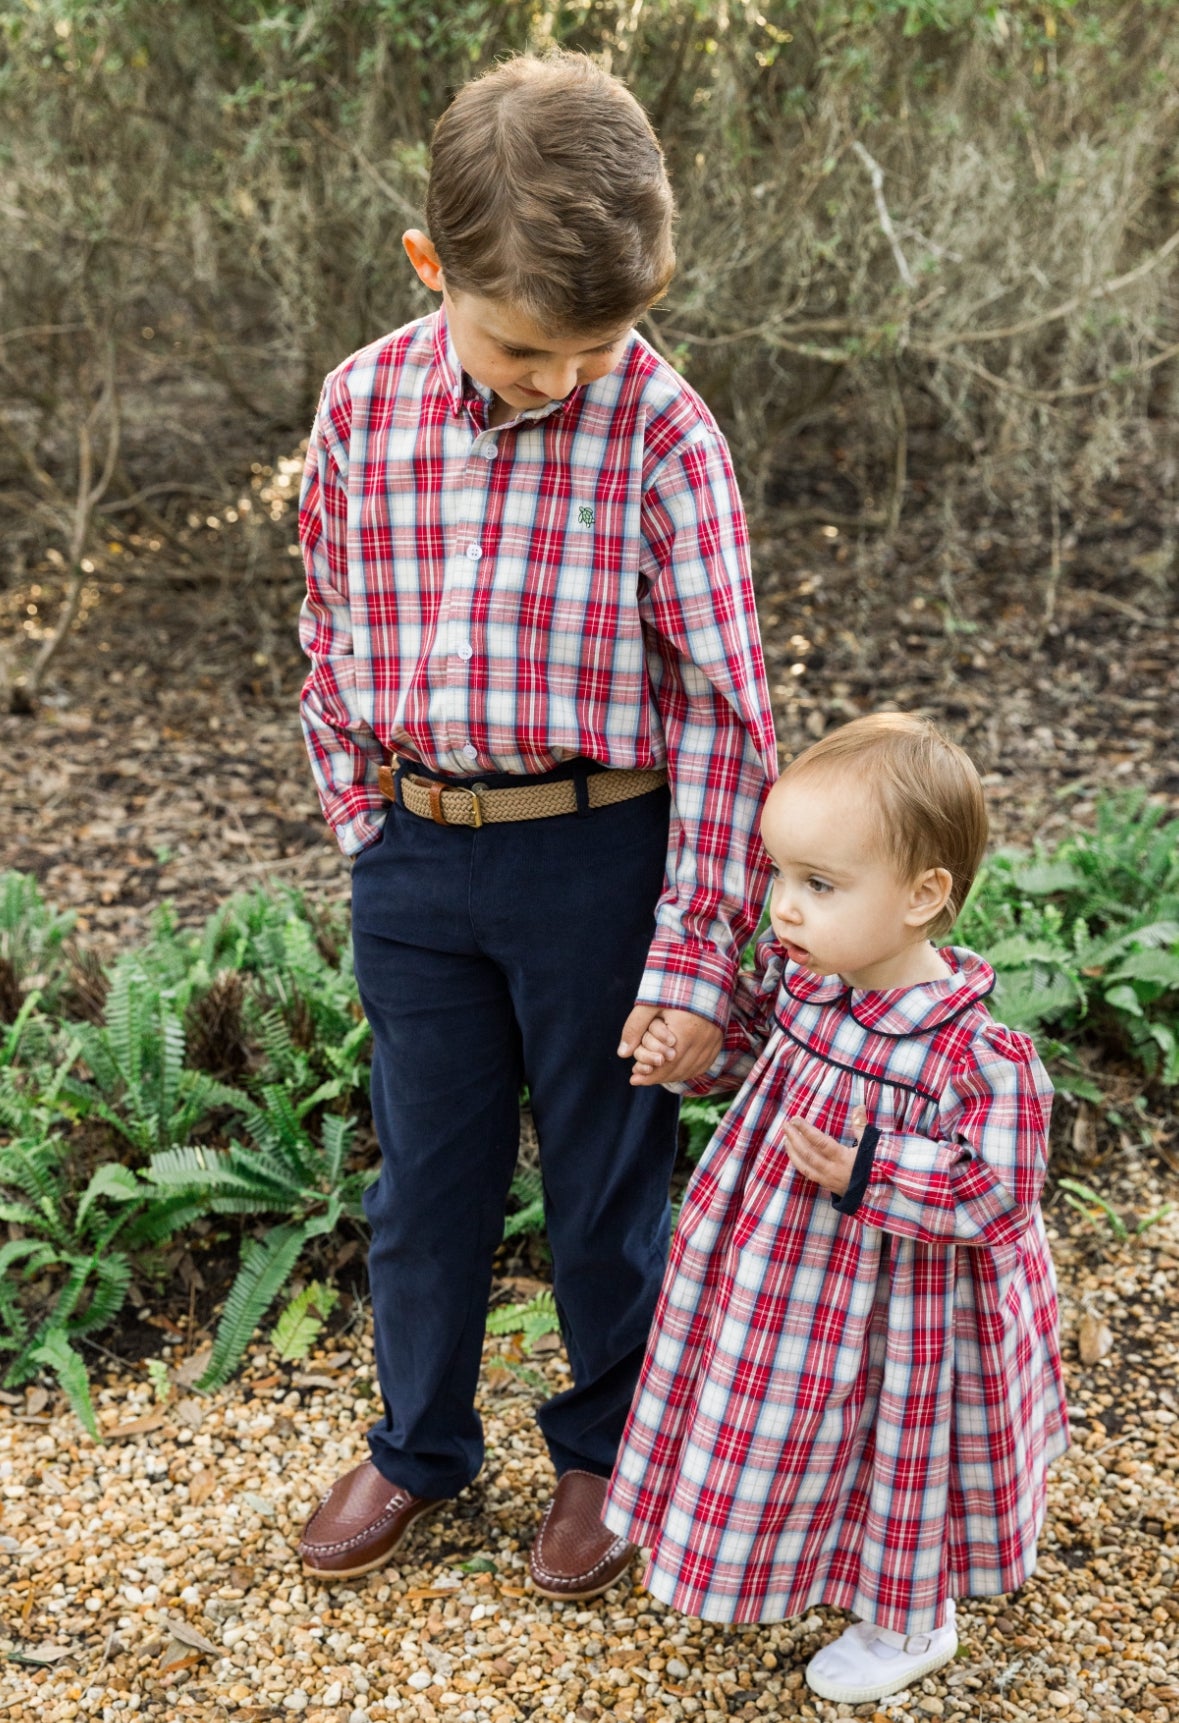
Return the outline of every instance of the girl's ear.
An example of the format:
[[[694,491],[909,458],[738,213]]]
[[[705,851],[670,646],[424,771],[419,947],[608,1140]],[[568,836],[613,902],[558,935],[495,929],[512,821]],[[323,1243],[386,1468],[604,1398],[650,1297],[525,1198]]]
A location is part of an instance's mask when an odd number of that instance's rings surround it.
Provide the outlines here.
[[[905,924],[915,928],[921,928],[933,921],[941,914],[949,900],[953,889],[952,874],[946,868],[931,868],[922,873],[913,883],[910,893],[910,906],[904,918]]]
[[[421,230],[411,229],[403,233],[403,247],[419,279],[432,291],[442,291],[444,284],[443,274],[438,255],[432,242]]]

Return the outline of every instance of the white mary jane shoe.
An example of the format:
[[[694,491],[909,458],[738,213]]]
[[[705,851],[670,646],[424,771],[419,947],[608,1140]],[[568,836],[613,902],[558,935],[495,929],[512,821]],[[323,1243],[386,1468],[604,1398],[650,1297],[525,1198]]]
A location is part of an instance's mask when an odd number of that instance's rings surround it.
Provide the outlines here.
[[[945,1624],[933,1633],[906,1636],[864,1621],[847,1628],[835,1641],[819,1650],[806,1666],[805,1680],[812,1691],[823,1698],[853,1705],[887,1697],[951,1661],[958,1648],[953,1600],[947,1600]]]

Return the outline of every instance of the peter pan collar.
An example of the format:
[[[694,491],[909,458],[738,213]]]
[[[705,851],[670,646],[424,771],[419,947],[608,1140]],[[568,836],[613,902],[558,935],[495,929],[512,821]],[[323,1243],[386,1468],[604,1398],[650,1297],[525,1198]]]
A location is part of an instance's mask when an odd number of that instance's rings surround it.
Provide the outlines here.
[[[903,1037],[929,1033],[941,1028],[985,998],[994,989],[995,977],[991,966],[967,947],[944,947],[939,953],[955,973],[943,979],[890,990],[851,989],[839,976],[819,976],[786,961],[782,982],[783,990],[799,1004],[839,1005],[862,1027],[884,1036]]]

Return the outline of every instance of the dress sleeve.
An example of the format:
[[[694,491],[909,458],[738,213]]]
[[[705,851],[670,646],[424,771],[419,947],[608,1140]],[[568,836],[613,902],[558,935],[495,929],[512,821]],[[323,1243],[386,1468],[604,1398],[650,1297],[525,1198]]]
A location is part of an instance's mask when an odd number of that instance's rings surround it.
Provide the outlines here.
[[[300,615],[299,640],[312,665],[300,701],[302,726],[323,812],[344,854],[353,855],[378,838],[386,811],[376,778],[384,753],[363,712],[359,675],[354,655],[353,576],[347,553],[347,455],[331,411],[330,378],[311,436],[300,499],[299,536],[306,571],[307,589]]]
[[[1052,1086],[1028,1038],[994,1025],[975,1043],[954,1073],[940,1103],[937,1137],[874,1132],[870,1173],[858,1205],[854,1183],[835,1206],[864,1224],[929,1245],[959,1245],[999,1251],[1013,1247],[1034,1219],[1046,1175]]]
[[[708,432],[664,460],[644,488],[642,572],[647,589],[640,604],[647,641],[648,676],[663,729],[672,801],[672,815],[664,890],[657,909],[656,929],[637,999],[645,1003],[693,1011],[725,1026],[742,949],[757,926],[768,882],[769,864],[757,832],[761,805],[776,772],[776,747],[749,565],[747,529],[726,446],[718,432]]]

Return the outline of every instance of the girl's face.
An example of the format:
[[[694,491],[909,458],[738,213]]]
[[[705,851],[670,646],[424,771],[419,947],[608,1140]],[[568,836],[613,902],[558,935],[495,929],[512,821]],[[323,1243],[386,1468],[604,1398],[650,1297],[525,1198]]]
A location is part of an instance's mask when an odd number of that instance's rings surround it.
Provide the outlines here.
[[[946,869],[930,869],[914,880],[904,880],[880,843],[878,814],[869,787],[850,772],[823,774],[812,771],[795,780],[787,775],[774,786],[766,803],[761,826],[763,842],[776,867],[769,906],[772,928],[790,960],[818,974],[839,974],[853,988],[886,989],[944,977],[949,972],[923,931],[948,899],[952,881]]]

